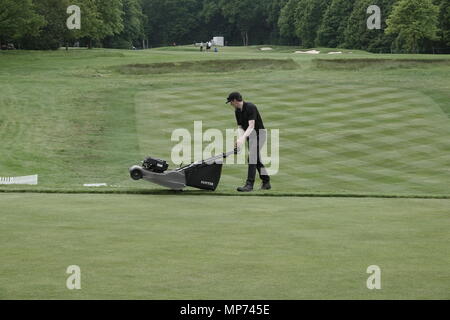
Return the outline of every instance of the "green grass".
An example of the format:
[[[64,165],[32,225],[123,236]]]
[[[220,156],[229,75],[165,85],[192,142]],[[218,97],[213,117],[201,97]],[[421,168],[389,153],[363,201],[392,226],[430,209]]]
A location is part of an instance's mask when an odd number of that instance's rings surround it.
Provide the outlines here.
[[[0,176],[39,174],[40,185],[29,190],[59,189],[79,190],[84,183],[108,183],[111,191],[141,188],[157,190],[161,188],[144,182],[134,182],[129,179],[127,168],[150,155],[170,160],[171,149],[176,144],[170,141],[172,130],[179,128],[193,129],[193,121],[203,120],[205,129],[216,128],[224,130],[236,127],[232,110],[224,105],[224,98],[230,91],[239,90],[251,101],[259,106],[268,129],[280,129],[280,170],[273,180],[274,194],[342,194],[448,196],[450,180],[450,124],[448,116],[449,94],[449,56],[379,55],[356,52],[335,57],[324,54],[309,56],[292,54],[296,48],[274,47],[274,52],[261,52],[258,47],[220,49],[219,53],[201,53],[191,46],[140,51],[102,50],[78,50],[50,52],[0,52]],[[219,192],[233,194],[236,186],[242,184],[245,176],[245,166],[225,166]],[[333,62],[338,66],[323,68],[317,65],[317,58],[344,61],[348,63]],[[354,69],[360,59],[374,59],[369,68]],[[24,187],[0,186],[2,190],[16,190]],[[407,64],[411,59],[428,63]],[[392,61],[387,70],[385,61]],[[153,70],[156,65],[165,68]]]
[[[293,54],[298,48],[275,46],[273,51],[260,51],[261,46],[221,48],[218,53],[200,53],[197,48],[187,46],[140,51],[110,50],[77,50],[49,52],[0,52],[0,177],[39,174],[39,186],[0,186],[0,299],[402,299],[449,299],[448,244],[450,181],[450,65],[450,56],[414,55],[378,55],[355,51],[333,56],[326,53],[343,50],[322,48],[320,55]],[[131,181],[127,169],[149,155],[170,160],[172,131],[181,127],[193,131],[194,121],[203,120],[204,130],[212,128],[223,130],[236,127],[232,109],[224,104],[227,94],[237,89],[260,108],[267,128],[280,130],[280,169],[272,178],[274,190],[236,196],[235,188],[245,181],[246,165],[225,165],[217,193],[189,190],[177,194],[143,181]],[[65,288],[67,266],[75,264],[82,268],[82,291],[71,292]],[[382,291],[368,291],[366,267],[376,264],[382,268]],[[84,183],[109,183],[107,188],[83,188]]]
[[[276,203],[270,198],[249,198],[219,197],[210,197],[208,204],[202,205],[204,198],[199,196],[65,195],[0,194],[0,234],[2,262],[0,266],[0,299],[449,299],[449,273],[448,237],[450,200],[323,199],[301,198],[280,198]],[[77,264],[81,269],[81,291],[66,290],[66,267]],[[382,289],[377,292],[366,289],[367,269],[371,264],[381,267]],[[238,200],[240,210],[232,209]]]

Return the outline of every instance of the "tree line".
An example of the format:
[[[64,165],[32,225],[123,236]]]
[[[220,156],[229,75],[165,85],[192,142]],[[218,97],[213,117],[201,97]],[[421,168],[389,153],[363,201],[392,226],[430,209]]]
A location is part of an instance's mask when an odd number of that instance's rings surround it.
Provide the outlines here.
[[[116,48],[138,48],[185,44],[210,40],[214,36],[224,36],[228,45],[257,45],[262,44],[302,46],[306,48],[317,47],[336,47],[367,50],[373,52],[433,52],[450,53],[450,2],[445,0],[251,0],[0,0],[0,43],[12,42],[22,49],[54,49],[79,42],[82,46]],[[69,30],[66,25],[68,16],[67,9],[72,4],[81,8],[81,30]],[[372,4],[380,7],[381,29],[368,29],[367,22],[369,15],[367,10]]]

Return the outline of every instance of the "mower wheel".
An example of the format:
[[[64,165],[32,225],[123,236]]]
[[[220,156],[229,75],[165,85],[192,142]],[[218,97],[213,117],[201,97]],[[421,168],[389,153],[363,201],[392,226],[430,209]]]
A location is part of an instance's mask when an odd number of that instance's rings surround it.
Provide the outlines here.
[[[143,178],[143,174],[141,170],[137,169],[135,169],[130,172],[131,179],[132,178],[134,180],[139,180]]]

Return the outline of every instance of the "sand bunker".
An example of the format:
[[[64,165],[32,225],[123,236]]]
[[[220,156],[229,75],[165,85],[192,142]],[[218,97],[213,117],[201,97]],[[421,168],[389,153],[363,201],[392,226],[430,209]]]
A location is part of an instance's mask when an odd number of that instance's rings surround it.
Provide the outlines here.
[[[311,50],[307,51],[297,51],[294,53],[299,54],[319,54],[320,52],[321,51],[314,50]]]

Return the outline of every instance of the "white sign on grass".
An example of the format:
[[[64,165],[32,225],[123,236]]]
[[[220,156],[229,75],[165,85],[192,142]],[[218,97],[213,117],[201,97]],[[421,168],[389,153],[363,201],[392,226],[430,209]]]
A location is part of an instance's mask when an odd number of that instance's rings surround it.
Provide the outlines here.
[[[215,46],[225,46],[225,44],[224,37],[217,37],[217,36],[213,38],[212,42],[213,42]]]
[[[84,184],[84,187],[105,187],[108,185],[105,183],[96,183],[92,184]]]
[[[31,176],[11,177],[0,177],[0,185],[37,185],[38,183],[38,175],[33,175]]]

